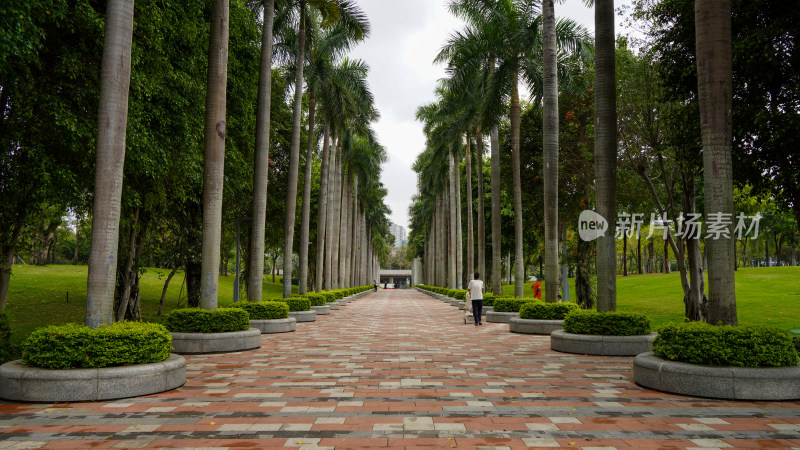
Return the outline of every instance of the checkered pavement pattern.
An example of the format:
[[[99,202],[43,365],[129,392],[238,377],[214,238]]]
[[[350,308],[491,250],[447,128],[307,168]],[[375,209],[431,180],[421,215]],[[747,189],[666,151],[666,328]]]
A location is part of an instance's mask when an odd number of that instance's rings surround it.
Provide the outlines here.
[[[372,293],[310,323],[298,323],[296,332],[262,336],[262,346],[255,350],[235,353],[187,356],[187,383],[179,389],[145,397],[86,403],[28,404],[0,402],[0,449],[42,448],[301,448],[463,448],[500,449],[565,447],[578,449],[715,448],[800,448],[800,402],[735,402],[684,397],[641,388],[632,382],[632,358],[564,354],[550,350],[549,337],[511,334],[507,324],[464,325],[462,311],[414,290],[389,290]]]

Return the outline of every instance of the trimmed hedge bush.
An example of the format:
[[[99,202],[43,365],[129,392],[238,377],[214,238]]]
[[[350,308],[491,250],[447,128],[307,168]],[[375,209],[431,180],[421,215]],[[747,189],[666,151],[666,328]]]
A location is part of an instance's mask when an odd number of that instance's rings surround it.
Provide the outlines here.
[[[568,313],[580,309],[579,305],[572,303],[553,303],[531,302],[522,306],[519,311],[521,319],[538,320],[563,320]]]
[[[245,310],[249,316],[249,320],[271,320],[288,318],[289,308],[287,304],[282,302],[267,301],[265,302],[243,302],[235,303],[233,308],[239,308]]]
[[[644,315],[639,313],[621,312],[599,312],[592,310],[576,310],[566,315],[564,319],[564,331],[568,333],[591,335],[618,336],[624,336],[645,335],[650,333],[651,327],[650,320]]]
[[[299,296],[301,295],[294,296],[291,298],[298,298],[305,299],[309,300],[311,306],[324,306],[326,302],[325,297],[319,294],[315,293],[308,293],[310,294]]]
[[[270,300],[273,301],[282,302],[288,305],[290,312],[305,311],[310,311],[311,304],[309,300],[305,298],[279,298]]]
[[[766,326],[715,326],[705,323],[691,322],[679,324],[669,324],[660,328],[652,346],[654,354],[663,359],[703,365],[749,367],[766,367],[793,366],[798,364],[798,356],[791,333],[774,327]]]
[[[165,327],[159,324],[135,322],[124,322],[94,329],[78,324],[55,325],[35,330],[23,344],[22,360],[30,365],[48,369],[94,368],[162,362],[169,357],[172,347],[172,339]]]
[[[496,312],[519,312],[521,307],[526,304],[534,302],[530,299],[516,298],[495,298],[493,304],[493,310]]]
[[[455,290],[454,292],[454,296],[453,298],[461,300],[465,300],[465,295],[466,297],[467,290]]]
[[[336,300],[336,298],[334,294],[330,292],[323,292],[319,294],[322,295],[326,298],[325,299],[326,303],[335,302]]]
[[[165,324],[168,330],[172,332],[197,333],[214,333],[240,331],[249,329],[249,315],[244,309],[238,308],[222,308],[215,310],[210,310],[195,308],[186,308],[173,311],[167,315]]]

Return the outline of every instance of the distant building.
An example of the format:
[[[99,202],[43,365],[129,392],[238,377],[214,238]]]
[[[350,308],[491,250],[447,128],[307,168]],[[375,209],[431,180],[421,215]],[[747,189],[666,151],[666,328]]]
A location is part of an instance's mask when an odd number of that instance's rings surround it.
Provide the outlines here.
[[[394,237],[394,248],[401,248],[405,246],[407,242],[407,237],[406,232],[404,227],[393,223],[391,223],[390,227],[390,231]]]

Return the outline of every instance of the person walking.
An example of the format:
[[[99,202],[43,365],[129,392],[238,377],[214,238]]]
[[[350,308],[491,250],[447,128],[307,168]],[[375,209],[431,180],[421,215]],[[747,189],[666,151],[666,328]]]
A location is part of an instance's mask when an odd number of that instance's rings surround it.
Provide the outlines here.
[[[482,303],[483,297],[482,297],[484,286],[483,281],[480,280],[480,275],[477,271],[474,275],[474,279],[470,281],[467,287],[468,293],[472,302],[472,309],[475,322],[475,326],[482,325]]]
[[[533,291],[533,297],[537,299],[541,299],[542,297],[542,290],[541,288],[542,284],[536,277],[532,277],[535,282],[531,287]]]

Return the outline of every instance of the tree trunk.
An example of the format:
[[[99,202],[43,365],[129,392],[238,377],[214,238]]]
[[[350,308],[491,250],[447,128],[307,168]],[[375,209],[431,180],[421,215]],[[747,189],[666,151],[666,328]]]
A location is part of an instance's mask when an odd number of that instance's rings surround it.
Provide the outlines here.
[[[311,188],[312,166],[313,155],[315,143],[314,128],[316,101],[312,90],[309,86],[308,93],[308,102],[309,106],[308,119],[308,144],[306,160],[303,195],[301,219],[301,227],[299,245],[299,274],[298,291],[299,295],[305,295],[307,291],[309,260],[308,262],[310,223],[310,202]]]
[[[125,262],[125,266],[122,270],[122,284],[120,292],[119,303],[116,315],[116,320],[122,322],[125,320],[131,293],[133,282],[135,276],[134,269],[134,265],[136,252],[138,231],[137,227],[139,212],[139,207],[135,211],[130,227],[127,251],[128,252],[127,259]]]
[[[466,201],[467,209],[467,280],[471,279],[473,274],[476,270],[474,256],[475,249],[474,242],[473,207],[472,178],[472,171],[470,141],[469,134],[467,134],[467,142],[465,160],[466,193],[467,197]]]
[[[627,231],[626,229],[624,233],[623,231],[623,276],[627,276],[628,274],[627,270],[628,262],[627,244],[628,240],[627,237]]]
[[[300,0],[300,20],[298,34],[298,51],[295,63],[296,69],[296,76],[294,90],[293,119],[293,125],[290,145],[289,164],[289,171],[287,181],[287,192],[285,208],[284,243],[283,297],[288,299],[291,295],[291,278],[293,267],[292,263],[294,232],[297,196],[297,189],[299,166],[299,154],[302,110],[302,93],[305,43],[306,39],[305,32],[306,22],[305,0]]]
[[[449,237],[447,254],[448,258],[448,287],[451,289],[457,289],[457,253],[456,249],[457,245],[456,220],[457,216],[456,211],[455,178],[454,158],[451,153],[448,158],[449,174],[449,184],[448,191],[449,205],[448,209],[449,227]]]
[[[543,155],[544,207],[545,281],[546,286],[559,286],[558,219],[559,145],[557,58],[557,54],[554,7],[554,0],[544,0],[542,8],[543,40]],[[545,289],[545,302],[557,302],[558,291],[553,289]]]
[[[486,258],[485,219],[484,196],[483,156],[484,152],[483,145],[483,136],[479,127],[476,136],[476,167],[478,174],[477,183],[478,181],[478,211],[477,215],[478,237],[478,271],[483,279],[486,279]]]
[[[502,273],[501,248],[500,177],[499,132],[496,125],[491,132],[491,210],[492,254],[492,265],[491,288],[495,296],[502,295],[502,284],[501,279]]]
[[[350,252],[349,237],[350,239],[350,220],[351,194],[351,184],[350,175],[346,173],[343,176],[342,191],[340,237],[339,280],[339,287],[343,289],[349,288],[348,271]]]
[[[335,144],[330,147],[330,160],[328,170],[329,174],[328,179],[326,214],[325,250],[324,285],[325,290],[329,290],[333,289],[332,279],[333,273],[333,251],[334,233],[335,229],[334,225],[335,207],[336,171],[337,159],[337,146]]]
[[[224,173],[224,162],[226,119],[226,94],[229,26],[229,0],[214,0],[212,10],[209,49],[208,84],[206,101],[203,212],[202,263],[201,276],[201,307],[205,309],[217,309],[222,217],[222,204]]]
[[[616,311],[616,257],[615,234],[616,206],[617,127],[615,63],[614,0],[595,0],[595,157],[596,203],[597,212],[608,222],[608,231],[597,240],[597,311]]]
[[[707,222],[713,221],[716,214],[727,223],[726,229],[729,236],[706,240],[706,249],[709,267],[708,274],[709,291],[708,300],[708,318],[710,323],[720,323],[734,325],[738,324],[735,291],[735,274],[733,268],[733,217],[734,211],[732,177],[732,123],[731,108],[732,100],[731,29],[731,0],[696,0],[695,6],[698,93],[703,151],[705,206],[705,218]]]
[[[76,226],[76,234],[75,247],[72,260],[71,263],[73,265],[77,265],[78,260],[79,256],[80,238],[80,230],[79,232],[80,220]]]
[[[92,234],[87,281],[87,295],[85,324],[92,328],[113,322],[119,228],[121,193],[122,189],[131,63],[131,47],[133,24],[134,0],[109,0],[106,7],[104,43],[100,77],[100,98],[99,105]]]
[[[637,228],[637,274],[641,275],[643,273],[642,270],[642,266],[641,243],[641,228]]]
[[[328,267],[326,263],[326,239],[328,208],[329,154],[330,125],[328,120],[326,120],[323,138],[322,161],[320,176],[320,189],[319,206],[317,230],[317,244],[316,267],[315,289],[316,293],[322,291],[323,285],[323,280],[330,276]]]
[[[343,180],[342,173],[342,160],[341,137],[339,137],[337,148],[337,152],[339,156],[336,161],[336,169],[334,174],[333,193],[334,199],[333,203],[334,205],[332,221],[333,229],[332,258],[331,289],[340,289],[339,277],[340,241],[341,212],[342,210],[342,184]]]
[[[462,217],[462,202],[461,191],[460,168],[460,160],[454,160],[455,187],[456,191],[455,196],[456,236],[456,289],[463,289],[463,281],[464,267]]]
[[[445,204],[444,193],[437,194],[437,223],[438,227],[437,232],[437,239],[438,249],[436,254],[437,262],[437,286],[446,287],[447,285],[447,272],[446,268],[447,234],[445,218]]]
[[[269,140],[271,109],[271,83],[274,9],[274,0],[265,0],[261,45],[261,57],[259,70],[258,93],[256,108],[256,132],[251,229],[247,285],[247,298],[251,301],[261,302],[262,298],[264,263],[265,230],[268,186],[269,154]]]
[[[171,280],[179,268],[178,264],[176,263],[171,271],[168,275],[163,287],[161,296],[159,301],[159,305],[157,314],[159,317],[162,316],[164,307],[165,299],[166,294]]]
[[[512,174],[514,189],[513,197],[514,201],[515,254],[514,269],[514,287],[515,297],[523,297],[524,282],[523,243],[523,226],[521,193],[520,156],[520,119],[521,113],[518,90],[518,71],[514,75],[510,108],[511,141],[512,161]],[[556,263],[554,279],[558,287],[557,225],[555,229],[556,236],[555,259]]]

